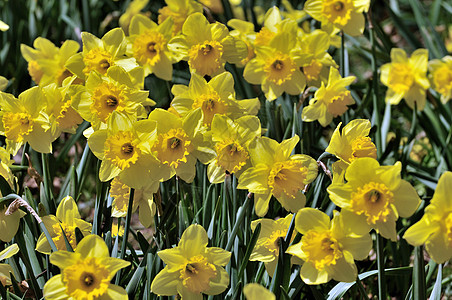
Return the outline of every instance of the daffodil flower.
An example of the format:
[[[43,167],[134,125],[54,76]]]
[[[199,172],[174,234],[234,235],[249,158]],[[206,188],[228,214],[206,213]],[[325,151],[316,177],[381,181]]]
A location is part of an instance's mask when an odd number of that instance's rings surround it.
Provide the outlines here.
[[[71,40],[67,40],[62,44],[60,48],[56,47],[52,42],[42,37],[37,37],[33,43],[34,49],[21,43],[21,52],[23,56],[28,63],[28,70],[33,80],[42,87],[55,82],[58,86],[61,86],[65,78],[69,77],[73,75],[65,66],[68,59],[79,51],[80,47],[78,42]]]
[[[109,283],[117,271],[130,265],[130,262],[121,259],[110,257],[108,248],[104,241],[98,235],[88,235],[81,240],[75,252],[70,252],[62,250],[52,253],[50,257],[50,262],[60,268],[61,274],[51,277],[44,286],[43,294],[45,299],[51,300],[58,299],[96,299],[117,300],[117,299],[128,300],[128,295],[124,288]]]
[[[176,36],[182,29],[184,23],[189,15],[196,13],[203,13],[203,8],[201,4],[193,0],[165,0],[166,6],[158,10],[158,23],[161,24],[167,19],[169,18],[173,19],[174,24],[172,34],[172,36]]]
[[[213,120],[211,128],[212,140],[215,144],[214,148],[216,153],[216,157],[208,166],[207,174],[211,183],[218,183],[224,181],[227,172],[233,174],[239,177],[246,168],[250,165],[248,145],[255,138],[261,136],[261,128],[259,119],[255,116],[244,116],[233,121],[226,116],[216,115]]]
[[[267,213],[272,194],[281,204],[285,209],[292,212],[296,212],[305,205],[306,199],[302,191],[306,185],[313,181],[317,177],[318,167],[316,161],[308,155],[300,155],[302,154],[291,155],[292,151],[299,140],[299,136],[295,136],[280,143],[267,137],[258,138],[252,141],[249,146],[250,155],[252,166],[243,172],[239,178],[238,189],[247,189],[254,194],[255,210],[256,214],[261,217]]]
[[[136,15],[132,20],[130,24],[128,41],[129,40],[132,46],[128,48],[127,54],[134,57],[140,66],[144,67],[145,75],[146,76],[153,73],[160,78],[169,81],[172,79],[172,64],[176,61],[173,57],[172,53],[167,46],[168,42],[171,38],[171,34],[173,26],[172,17],[165,20],[162,24],[158,25],[148,18],[142,15]]]
[[[432,85],[432,88],[441,94],[441,102],[445,104],[449,101],[452,96],[452,56],[444,56],[441,60],[437,59],[432,60],[428,62],[429,78]]]
[[[49,117],[45,111],[45,102],[44,95],[40,87],[36,86],[21,93],[17,99],[13,95],[6,93],[0,93],[0,108],[1,106],[0,117],[1,121],[0,126],[0,133],[6,137],[7,151],[15,155],[23,144],[27,141],[34,150],[43,153],[50,153],[52,150],[52,144],[53,138],[50,131],[50,126]]]
[[[207,75],[212,77],[224,71],[224,66],[226,62],[234,64],[239,62],[248,55],[247,47],[244,42],[231,36],[226,26],[220,23],[210,24],[204,16],[200,13],[194,13],[187,18],[182,28],[182,34],[174,37],[167,45],[177,56],[178,60],[187,60],[191,71],[197,73],[202,76]]]
[[[309,62],[303,65],[302,69],[307,81],[307,85],[310,86],[320,87],[322,82],[326,84],[328,82],[329,68],[337,68],[338,66],[327,51],[330,46],[330,36],[325,32],[321,30],[315,30],[312,32],[301,36],[300,45],[302,53],[307,53],[313,55]]]
[[[297,244],[290,246],[286,252],[296,256],[304,261],[300,271],[300,276],[305,283],[313,285],[325,283],[332,279],[343,282],[354,282],[358,274],[354,260],[362,260],[367,257],[372,247],[372,240],[369,234],[356,235],[350,229],[347,217],[337,212],[336,211],[332,220],[324,213],[316,209],[310,208],[303,208],[297,214],[295,218],[295,229],[303,235],[301,241]]]
[[[215,114],[225,115],[232,119],[236,119],[246,114],[256,115],[260,107],[260,103],[257,98],[241,100],[236,100],[234,86],[234,81],[231,73],[224,72],[215,76],[208,82],[200,75],[193,73],[188,86],[182,85],[173,85],[172,92],[175,96],[170,105],[174,108],[179,115],[184,116],[196,109],[201,108],[202,112],[202,122],[205,126],[210,127]]]
[[[143,105],[151,105],[155,103],[147,99],[149,92],[141,89],[144,81],[144,74],[142,68],[136,68],[128,72],[117,65],[108,69],[105,75],[94,71],[87,77],[85,88],[80,91],[73,97],[72,104],[79,114],[86,120],[92,123],[93,128],[96,130],[106,125],[112,112],[117,111],[127,116],[131,121],[135,121],[139,118],[146,118],[147,113]]]
[[[153,194],[158,192],[159,185],[159,181],[154,181],[156,182],[149,181],[147,185],[139,189],[135,189],[134,194],[132,212],[135,212],[139,207],[139,220],[142,225],[149,228],[153,223],[153,218],[156,211],[156,206],[153,199]],[[111,182],[110,193],[111,197],[114,199],[112,205],[112,217],[120,218],[121,217],[126,217],[127,213],[130,194],[130,187],[126,185],[116,176]]]
[[[151,291],[156,294],[169,296],[178,294],[184,299],[200,300],[203,299],[203,293],[209,295],[216,295],[221,293],[226,289],[229,284],[229,276],[224,268],[228,263],[230,259],[231,253],[220,248],[216,247],[207,247],[208,241],[207,233],[202,226],[194,224],[190,226],[184,231],[177,247],[170,249],[161,250],[157,253],[166,265],[164,269],[159,272],[152,282],[151,287]]]
[[[102,75],[106,74],[108,69],[113,66],[117,66],[121,67],[127,71],[130,71],[138,66],[134,58],[129,58],[124,55],[126,54],[127,42],[124,32],[121,28],[115,28],[108,32],[100,39],[88,32],[82,32],[83,51],[70,57],[66,63],[66,68],[83,80],[89,75],[91,71],[96,71]]]
[[[349,85],[357,78],[353,76],[350,76],[343,78],[340,75],[338,70],[332,67],[331,66],[327,86],[322,82],[320,88],[315,93],[314,97],[309,101],[309,105],[304,107],[302,113],[302,119],[306,122],[311,122],[317,120],[324,128],[331,123],[334,117],[342,116],[348,109],[348,105],[354,104],[355,102],[349,90],[345,87]]]
[[[289,214],[285,217],[277,220],[267,219],[259,219],[251,222],[251,228],[253,232],[258,224],[261,224],[261,230],[258,239],[249,259],[251,261],[259,261],[264,262],[267,272],[270,277],[273,277],[277,265],[281,240],[285,238],[289,229],[290,224],[294,214]]]
[[[118,175],[122,182],[133,188],[139,189],[149,183],[149,181],[160,181],[159,173],[160,165],[158,161],[150,152],[150,146],[149,142],[155,133],[156,122],[149,120],[141,120],[133,123],[125,116],[117,112],[113,112],[106,129],[97,130],[90,135],[88,139],[88,145],[95,156],[102,160],[99,175],[101,181],[109,181]]]
[[[249,61],[245,67],[243,76],[249,83],[256,84],[260,84],[267,99],[270,101],[274,100],[285,92],[292,95],[298,95],[303,91],[306,85],[306,78],[300,70],[300,67],[308,63],[312,57],[311,53],[302,53],[300,48],[297,44],[297,23],[291,20],[285,20],[279,25],[281,28],[279,32],[270,38],[268,45],[262,46],[256,45],[255,51],[256,57]],[[255,36],[257,41],[258,35]]]
[[[410,245],[419,246],[425,244],[426,250],[434,261],[439,264],[447,262],[452,256],[452,200],[451,196],[452,178],[452,172],[449,171],[440,176],[434,195],[429,204],[425,209],[424,214],[420,220],[409,228],[405,233],[403,237]]]
[[[339,124],[333,133],[329,144],[325,151],[334,155],[340,160],[333,164],[333,171],[337,171],[343,178],[343,173],[353,161],[360,157],[370,157],[376,159],[377,157],[377,150],[375,145],[369,136],[368,137],[371,128],[371,124],[369,120],[359,119],[355,119],[350,122],[340,130],[342,122]]]
[[[199,131],[201,117],[201,112],[199,109],[194,111],[182,119],[169,112],[161,109],[155,109],[149,115],[148,120],[154,120],[157,124],[156,134],[151,142],[151,150],[153,154],[161,162],[161,180],[167,180],[175,175],[179,176],[180,178],[188,183],[192,182],[196,173],[196,163],[198,158],[202,162],[210,161],[211,157],[210,151],[203,151],[202,146],[204,144],[202,135]]]
[[[370,3],[370,0],[307,0],[304,6],[304,10],[315,19],[321,22],[323,27],[327,28],[332,27],[340,29],[352,36],[357,36],[363,33],[365,25],[365,21],[363,13],[368,11]],[[332,28],[328,30],[332,32]]]
[[[67,250],[64,234],[73,250],[77,248],[75,229],[79,228],[81,232],[84,236],[90,234],[92,226],[91,224],[81,219],[76,202],[69,196],[62,199],[57,209],[56,216],[50,215],[42,217],[42,220],[46,228],[49,232],[55,245],[58,250]],[[36,251],[46,254],[51,254],[51,247],[44,233],[42,233],[37,242]]]
[[[340,182],[335,182],[327,188],[331,200],[337,205],[342,208],[341,212],[354,229],[361,234],[367,232],[373,228],[384,237],[396,241],[397,237],[396,228],[396,221],[400,216],[406,218],[411,216],[416,210],[420,203],[420,200],[415,189],[407,181],[400,179],[401,163],[399,162],[392,166],[380,166],[377,160],[367,157],[356,159],[350,164],[345,173],[346,183]]]
[[[424,49],[417,49],[409,59],[406,53],[403,49],[393,48],[390,54],[391,58],[391,62],[381,66],[381,82],[388,87],[385,98],[386,102],[395,105],[397,104],[404,98],[408,106],[414,110],[415,103],[419,111],[423,110],[426,102],[426,91],[430,86],[429,80],[427,79],[428,57],[428,50]]]

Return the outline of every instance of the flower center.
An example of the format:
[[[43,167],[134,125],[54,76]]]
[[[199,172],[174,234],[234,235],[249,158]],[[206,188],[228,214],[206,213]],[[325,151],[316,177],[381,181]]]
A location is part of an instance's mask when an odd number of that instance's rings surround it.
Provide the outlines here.
[[[313,60],[310,65],[303,67],[303,72],[305,75],[307,80],[310,81],[314,81],[318,79],[323,66],[318,60]]]
[[[28,113],[21,113],[5,112],[3,116],[2,121],[6,138],[17,142],[21,142],[25,139],[22,138],[32,132],[33,128],[33,121],[31,117]]]
[[[113,111],[123,111],[125,102],[124,89],[113,84],[106,82],[102,82],[94,91],[92,97],[92,103],[90,107],[92,113],[94,113],[102,122],[106,123],[109,117]]]
[[[407,92],[410,89],[414,82],[414,77],[412,68],[406,63],[392,63],[389,73],[388,84],[389,86],[395,93],[399,94]]]
[[[389,190],[385,184],[379,183],[371,182],[366,184],[362,187],[358,187],[356,192],[351,193],[351,210],[360,215],[364,214],[367,218],[367,222],[370,224],[376,224],[376,222],[386,222],[387,218],[391,211],[390,205],[393,203],[393,193]]]
[[[296,67],[291,58],[287,54],[283,54],[279,52],[277,52],[274,58],[267,59],[266,63],[264,67],[264,72],[266,73],[267,79],[277,85],[281,85],[292,78],[292,74],[296,71]]]
[[[224,65],[224,60],[222,59],[223,51],[223,46],[217,41],[205,41],[204,43],[200,44],[193,45],[189,50],[188,54],[189,58],[188,61],[190,68],[195,70],[199,74],[203,76],[207,75],[211,76],[217,71]]]
[[[353,104],[354,102],[352,97],[350,93],[351,92],[347,90],[339,92],[335,91],[334,94],[330,93],[329,101],[327,101],[327,108],[330,113],[335,117],[339,116],[345,113],[348,109],[347,105]]]
[[[226,114],[226,104],[220,98],[219,94],[215,91],[211,91],[201,95],[194,100],[192,107],[194,109],[201,107],[203,114],[203,125],[210,126],[212,121],[215,114]]]
[[[55,232],[56,236],[52,238],[58,250],[67,250],[66,243],[64,236],[65,233],[66,237],[66,238],[74,251],[76,249],[76,245],[75,226],[70,226],[64,223],[57,223],[52,226],[53,231]],[[63,231],[64,229],[64,233],[63,235]]]
[[[347,24],[351,17],[351,13],[354,8],[352,0],[336,1],[338,0],[324,0],[322,3],[322,15],[327,18],[329,22],[333,23],[334,25],[343,26]]]
[[[352,153],[351,157],[350,162],[360,157],[371,157],[376,159],[377,155],[376,147],[374,143],[372,142],[370,137],[358,137],[351,142]]]
[[[337,240],[333,238],[330,230],[326,230],[322,232],[318,232],[314,230],[310,230],[302,237],[301,244],[302,242],[301,249],[304,253],[306,258],[305,261],[312,263],[317,270],[321,270],[325,268],[325,266],[335,265],[337,260],[343,256],[340,245]]]
[[[105,158],[109,160],[113,164],[122,170],[129,168],[131,164],[135,164],[139,157],[141,153],[140,149],[136,145],[136,143],[132,132],[128,131],[120,131],[115,134],[110,136],[106,139],[105,146]]]
[[[307,173],[307,168],[302,166],[302,162],[294,160],[282,162],[275,162],[270,172],[268,180],[268,185],[271,189],[274,196],[278,198],[283,194],[289,197],[295,198],[296,193],[304,188],[305,184],[304,183]]]
[[[62,279],[65,284],[67,294],[75,299],[95,299],[100,296],[104,295],[107,291],[110,280],[110,273],[94,256],[83,260],[79,260],[74,264],[65,268],[62,273]]]
[[[231,173],[235,173],[241,169],[246,163],[249,157],[248,153],[245,148],[236,142],[231,140],[224,140],[216,144],[215,148],[217,155],[216,159],[217,165],[221,167],[226,171]]]
[[[436,70],[433,74],[433,81],[435,85],[436,90],[441,94],[446,95],[452,90],[452,69],[447,67],[448,66],[442,66],[442,67]]]
[[[134,56],[140,65],[148,65],[153,66],[161,60],[161,54],[166,48],[167,41],[162,34],[154,30],[148,30],[136,37],[133,44],[133,50]]]
[[[268,238],[265,243],[266,249],[270,250],[272,252],[276,255],[278,255],[281,242],[281,239],[284,239],[287,233],[287,230],[274,230]]]
[[[64,129],[69,129],[82,123],[83,121],[82,117],[72,108],[71,104],[72,100],[69,100],[65,102],[60,102],[61,105],[56,105],[55,109],[54,110],[54,114],[56,117],[56,121],[61,129],[66,130]]]
[[[94,48],[84,55],[83,60],[85,64],[85,68],[83,70],[84,74],[87,75],[92,71],[95,70],[102,74],[106,73],[108,68],[112,65],[112,59],[111,54],[104,50],[100,48]]]
[[[217,275],[216,269],[214,265],[208,262],[207,258],[202,255],[198,255],[189,259],[189,261],[185,265],[181,266],[180,274],[180,278],[182,281],[182,283],[190,292],[198,294],[203,292],[210,288],[209,284],[211,279]]]
[[[156,152],[157,158],[164,164],[166,164],[172,167],[176,168],[182,163],[187,163],[187,157],[190,153],[192,146],[188,136],[182,128],[178,128],[176,129],[170,129],[167,133],[159,134],[157,140],[153,146],[151,151]]]

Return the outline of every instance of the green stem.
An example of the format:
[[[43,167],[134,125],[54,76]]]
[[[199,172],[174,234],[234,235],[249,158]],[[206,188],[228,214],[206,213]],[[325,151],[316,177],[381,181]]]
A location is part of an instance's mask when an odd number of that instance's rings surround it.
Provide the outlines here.
[[[383,246],[384,241],[380,234],[377,234],[377,253],[378,275],[378,283],[379,299],[381,300],[385,300],[386,298],[386,285],[385,280],[384,259],[384,244]]]
[[[368,297],[366,293],[365,289],[360,279],[358,278],[360,277],[357,277],[356,282],[356,284],[361,295],[363,299],[368,299]]]
[[[340,65],[341,75],[343,79],[345,76],[345,36],[343,30],[341,30],[341,43],[340,60]]]
[[[121,246],[120,259],[124,259],[125,257],[126,247],[127,245],[128,235],[130,228],[131,218],[133,207],[134,190],[132,187],[130,190],[129,199],[126,218],[123,238]],[[118,285],[121,277],[121,270],[120,268],[117,275],[115,280],[115,284]]]
[[[413,270],[413,299],[422,300],[427,300],[426,293],[425,268],[424,264],[423,251],[423,246],[417,246],[414,250],[415,256]]]
[[[244,203],[239,209],[237,215],[237,219],[235,224],[230,235],[229,234],[228,242],[225,248],[226,251],[230,251],[232,247],[239,228],[242,228],[242,224],[246,214],[248,206],[251,201],[251,197],[252,197],[251,193],[246,196],[246,198]]]

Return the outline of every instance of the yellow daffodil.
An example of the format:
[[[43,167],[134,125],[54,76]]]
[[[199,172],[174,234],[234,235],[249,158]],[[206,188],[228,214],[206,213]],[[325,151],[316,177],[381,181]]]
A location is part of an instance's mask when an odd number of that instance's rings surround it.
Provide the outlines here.
[[[68,94],[69,86],[59,87],[54,83],[53,83],[43,87],[46,103],[46,113],[48,114],[50,123],[51,124],[50,131],[53,139],[57,139],[62,132],[76,133],[77,126],[83,122],[82,118],[79,114],[72,106],[72,97]],[[73,82],[75,77],[70,81]]]
[[[290,246],[286,252],[301,258],[304,262],[300,271],[300,276],[305,283],[313,285],[325,283],[332,279],[343,282],[355,282],[358,273],[354,260],[362,260],[367,257],[372,247],[372,240],[369,234],[357,235],[350,230],[347,218],[341,213],[335,212],[332,220],[324,213],[316,209],[310,208],[303,208],[297,214],[295,218],[295,229],[303,235],[300,243]]]
[[[189,15],[196,13],[202,13],[203,9],[201,4],[193,0],[165,0],[166,6],[160,9],[159,8],[158,23],[160,24],[164,22],[168,18],[172,18],[174,23],[173,31],[172,35],[175,36],[181,31],[184,23]]]
[[[41,88],[36,86],[21,93],[18,98],[6,93],[0,93],[0,117],[1,121],[0,126],[0,133],[6,137],[6,148],[9,153],[15,155],[24,142],[28,142],[34,150],[43,153],[50,153],[52,150],[52,141],[54,140],[49,129],[50,129],[49,117],[45,111],[45,99]]]
[[[318,167],[316,161],[308,155],[300,155],[302,154],[290,155],[299,140],[299,136],[295,136],[280,143],[267,137],[258,138],[251,142],[249,146],[250,158],[253,166],[243,172],[239,178],[238,189],[247,189],[254,194],[255,210],[256,214],[261,217],[267,213],[270,199],[273,195],[287,211],[295,212],[304,207],[306,200],[305,196],[302,191],[306,185],[313,181],[317,177]]]
[[[441,60],[437,59],[432,60],[428,62],[429,76],[433,89],[441,94],[441,99],[442,103],[447,103],[452,96],[452,56],[444,56]]]
[[[231,36],[235,37],[241,40],[246,44],[247,48],[248,55],[239,62],[241,63],[237,63],[237,66],[242,67],[246,65],[248,61],[255,57],[254,46],[253,46],[256,34],[254,31],[254,24],[252,23],[237,19],[232,19],[228,21],[227,25],[235,29],[230,32]]]
[[[21,43],[21,52],[23,56],[28,63],[28,70],[33,80],[38,84],[44,86],[55,82],[58,86],[61,86],[65,78],[69,77],[73,75],[65,66],[68,59],[79,51],[80,46],[76,41],[68,40],[63,43],[60,48],[56,47],[52,42],[39,36],[34,42],[34,49]]]
[[[119,299],[128,300],[128,295],[124,288],[109,283],[117,271],[130,265],[130,262],[121,259],[110,257],[108,248],[104,241],[98,235],[88,235],[82,239],[74,253],[62,250],[52,253],[50,257],[50,262],[60,268],[61,274],[54,276],[45,284],[43,292],[44,298],[49,300],[58,299],[96,299],[115,300]]]
[[[103,75],[105,75],[110,67],[115,66],[121,67],[127,71],[130,71],[138,66],[134,58],[128,58],[124,55],[126,54],[127,42],[124,32],[121,28],[115,28],[108,32],[100,39],[88,32],[82,32],[83,51],[74,55],[67,61],[66,66],[71,72],[83,80],[89,75],[91,71],[96,71]]]
[[[246,300],[276,300],[275,294],[265,288],[261,285],[257,283],[249,283],[244,286],[243,290]]]
[[[452,181],[452,172],[445,172],[439,179],[435,192],[420,221],[411,226],[405,233],[403,237],[410,245],[419,246],[425,244],[426,250],[432,259],[439,264],[447,262],[452,256],[452,201],[451,197]]]
[[[125,13],[120,16],[119,20],[119,24],[120,26],[126,34],[129,33],[130,35],[129,29],[130,23],[134,16],[140,15],[144,15],[145,14],[141,14],[141,10],[144,9],[149,2],[149,0],[132,0],[127,7]]]
[[[365,21],[363,13],[368,11],[370,3],[370,0],[307,0],[304,6],[304,10],[315,19],[321,22],[324,27],[334,27],[342,30],[346,33],[352,36],[357,36],[363,33],[365,25]]]
[[[396,105],[404,98],[408,106],[413,109],[416,102],[417,110],[423,110],[426,102],[426,90],[431,86],[427,78],[428,56],[428,50],[424,49],[418,49],[414,51],[410,58],[407,58],[406,52],[402,49],[394,48],[391,51],[391,62],[381,66],[381,82],[388,87],[385,100],[391,104]]]
[[[280,31],[278,26],[282,21],[282,16],[280,11],[278,7],[273,6],[265,13],[264,18],[263,25],[259,32],[255,33],[254,46],[269,46],[270,42],[275,36]],[[291,21],[285,24],[291,24],[291,29],[295,29],[296,32],[297,27],[292,25],[295,23]]]
[[[319,30],[314,30],[314,31],[301,37],[300,44],[303,53],[312,54],[312,59],[307,64],[303,65],[302,69],[307,81],[308,86],[320,87],[322,82],[326,84],[328,82],[329,68],[337,68],[338,66],[327,51],[330,46],[330,36],[326,32]]]
[[[251,228],[254,233],[257,224],[261,223],[261,230],[258,239],[249,259],[251,261],[259,261],[264,262],[268,274],[271,278],[275,271],[278,260],[281,240],[285,238],[292,220],[293,214],[288,214],[285,218],[281,218],[277,220],[267,219],[259,219],[251,222]]]
[[[314,98],[310,100],[309,105],[304,107],[302,113],[302,119],[306,122],[311,122],[317,120],[324,128],[331,123],[334,117],[342,116],[348,109],[348,105],[354,104],[355,102],[351,95],[350,91],[345,88],[349,85],[357,78],[353,76],[342,78],[337,69],[331,67],[330,69],[327,86],[322,82],[320,88],[315,93]]]
[[[249,83],[256,84],[260,84],[263,91],[267,99],[271,101],[274,100],[285,92],[292,95],[298,95],[303,91],[306,85],[306,78],[300,70],[300,67],[306,64],[310,61],[312,54],[302,54],[297,43],[297,22],[290,20],[284,20],[279,26],[280,32],[271,37],[267,46],[258,46],[257,43],[255,49],[256,57],[249,61],[245,67],[243,76]],[[258,35],[256,35],[256,43],[258,40]]]
[[[149,141],[155,133],[156,122],[149,120],[143,120],[132,123],[127,117],[114,111],[108,123],[108,128],[95,131],[88,137],[88,144],[94,155],[102,161],[99,173],[99,177],[101,181],[108,181],[118,176],[124,184],[137,189],[141,188],[151,182],[160,180],[159,163],[156,158],[151,155]]]
[[[159,187],[159,181],[152,182],[150,181],[147,185],[139,189],[135,189],[134,194],[132,212],[135,212],[139,207],[139,220],[142,225],[149,228],[153,223],[153,218],[156,211],[156,206],[153,200],[153,194],[157,192]],[[110,194],[113,199],[114,199],[112,205],[112,217],[126,217],[127,213],[130,194],[130,187],[121,182],[118,176],[111,181]]]
[[[146,76],[152,73],[162,79],[169,81],[172,79],[172,65],[175,61],[172,52],[167,48],[167,44],[171,37],[171,31],[173,26],[173,22],[171,18],[165,20],[162,24],[158,25],[148,18],[141,15],[137,15],[132,19],[129,31],[130,33],[129,40],[132,46],[128,48],[127,54],[134,57],[140,66],[144,67],[145,75]]]
[[[6,214],[8,207],[4,203],[0,209],[0,240],[4,242],[10,242],[17,232],[21,218],[27,214],[19,209],[15,210],[12,214]]]
[[[182,28],[182,34],[174,37],[168,44],[168,48],[171,49],[178,60],[187,60],[191,71],[203,76],[207,75],[212,77],[224,71],[224,66],[226,62],[234,64],[239,63],[243,58],[247,57],[248,52],[246,44],[242,41],[231,36],[226,26],[218,22],[211,25],[201,13],[194,13],[187,18]]]
[[[159,272],[152,282],[151,287],[151,291],[156,294],[169,296],[179,294],[182,299],[203,300],[203,293],[209,295],[216,295],[221,293],[226,289],[229,284],[229,276],[223,267],[227,265],[230,259],[231,253],[220,248],[216,247],[206,247],[208,243],[208,237],[206,231],[202,226],[194,224],[190,226],[184,231],[177,247],[156,252],[166,265],[164,269]]]
[[[57,209],[56,216],[51,215],[45,216],[41,219],[49,232],[58,250],[67,250],[66,243],[64,236],[65,235],[71,247],[75,250],[77,246],[76,239],[75,228],[78,227],[84,236],[90,234],[92,225],[89,223],[81,219],[76,202],[69,196],[62,199]],[[49,243],[44,233],[42,233],[37,242],[36,251],[46,254],[50,254],[51,248]]]
[[[348,183],[336,182],[331,185],[327,189],[331,199],[335,204],[342,208],[341,212],[354,229],[360,233],[367,232],[373,228],[384,237],[396,242],[397,236],[395,225],[396,221],[400,216],[406,218],[411,216],[420,204],[420,200],[415,189],[407,181],[400,179],[401,163],[399,162],[392,166],[382,166],[373,158],[365,157],[354,160],[347,169],[345,173],[345,178]]]
[[[235,174],[238,178],[245,169],[250,164],[248,146],[251,141],[256,137],[260,137],[261,133],[261,127],[259,119],[255,116],[244,116],[233,121],[226,116],[216,115],[213,120],[211,128],[212,140],[215,144],[214,149],[216,153],[216,157],[209,165],[207,171],[208,178],[211,183],[219,183],[225,180],[226,172],[230,174]]]
[[[11,279],[11,274],[15,273],[12,268],[9,264],[0,263],[0,283],[4,286],[10,285],[12,284]],[[11,257],[17,253],[19,252],[19,248],[17,244],[12,244],[0,252],[0,261]]]
[[[201,113],[199,109],[194,111],[182,119],[169,112],[161,109],[155,109],[149,115],[148,120],[154,120],[157,124],[157,129],[156,134],[151,142],[152,143],[151,150],[154,156],[158,158],[162,165],[161,176],[162,180],[166,180],[176,175],[188,183],[193,181],[196,171],[196,166],[197,158],[204,162],[210,160],[199,148],[203,141],[203,137],[198,131],[200,125]]]
[[[342,122],[337,127],[333,133],[329,144],[325,151],[334,155],[340,160],[334,163],[335,167],[334,169],[338,168],[339,173],[343,173],[354,160],[360,157],[370,157],[376,159],[377,157],[376,147],[369,136],[368,137],[371,128],[371,124],[369,120],[357,119],[350,122],[342,128],[342,133],[340,129]]]
[[[256,115],[260,107],[260,103],[257,98],[242,100],[236,100],[235,95],[233,75],[228,72],[224,72],[212,78],[208,83],[201,75],[193,73],[188,87],[183,85],[173,85],[172,92],[175,96],[171,104],[177,113],[184,116],[196,109],[201,108],[202,112],[202,123],[209,128],[215,114],[225,115],[234,120],[244,115]]]
[[[14,160],[10,159],[11,154],[3,147],[0,147],[0,176],[2,176],[7,182],[10,186],[12,190],[15,190],[16,181],[15,177],[10,168],[13,164]]]
[[[78,93],[73,98],[72,105],[83,118],[92,124],[95,130],[99,129],[107,123],[113,111],[119,112],[127,116],[131,121],[135,121],[139,118],[146,118],[147,113],[143,105],[150,105],[155,103],[148,101],[148,91],[141,90],[144,77],[143,68],[136,68],[127,73],[121,67],[115,66],[108,69],[105,75],[93,71],[88,77],[86,81],[85,89]]]

